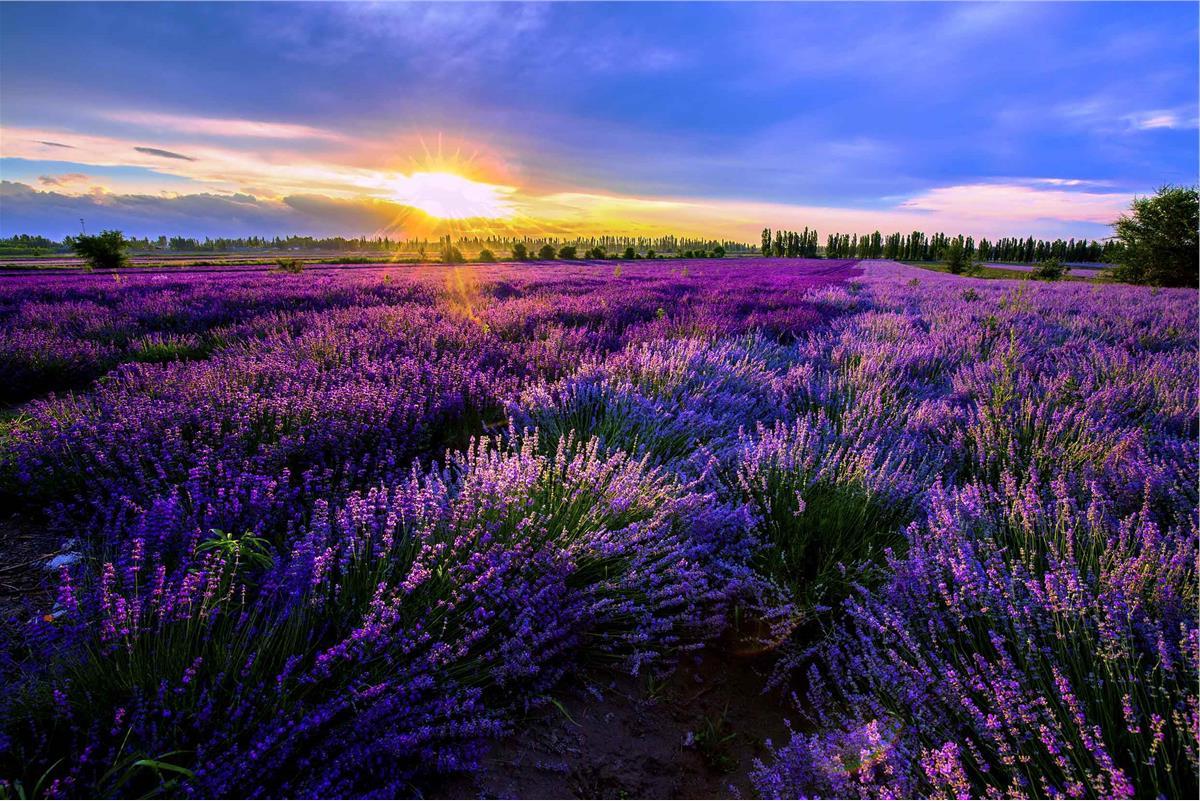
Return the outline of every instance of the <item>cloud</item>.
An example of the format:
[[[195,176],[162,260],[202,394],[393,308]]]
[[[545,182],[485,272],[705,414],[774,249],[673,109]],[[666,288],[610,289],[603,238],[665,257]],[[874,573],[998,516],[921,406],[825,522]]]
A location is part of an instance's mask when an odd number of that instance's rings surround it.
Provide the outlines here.
[[[83,173],[68,173],[57,175],[45,175],[39,176],[38,180],[42,185],[51,186],[65,186],[75,184],[83,183],[91,180],[90,176]]]
[[[193,162],[198,159],[171,151],[162,149],[142,146],[135,146],[134,150],[148,155]]]
[[[72,233],[75,221],[82,216],[106,228],[117,228],[136,235],[236,236],[289,234],[417,237],[483,235],[494,233],[581,235],[612,233],[707,235],[755,241],[762,227],[783,228],[815,227],[823,234],[833,232],[860,233],[923,230],[984,236],[1105,237],[1108,224],[1127,208],[1129,194],[1072,190],[1033,181],[965,184],[934,188],[888,207],[873,209],[767,203],[754,201],[620,195],[597,192],[565,192],[513,196],[514,217],[500,220],[438,220],[404,204],[375,197],[338,198],[316,193],[296,193],[274,200],[243,194],[202,193],[174,195],[95,193],[79,195],[40,190],[6,180],[0,187],[0,234],[35,233],[56,237]]]
[[[1012,227],[1044,221],[1110,223],[1126,210],[1130,199],[1128,194],[1111,192],[1068,191],[1063,189],[1044,189],[1020,183],[976,183],[935,188],[900,204],[901,209],[934,214],[954,214],[968,220],[983,222],[1002,221]],[[1066,179],[1041,179],[1053,184],[1070,185]]]
[[[64,144],[58,142],[41,140],[36,140],[38,144],[58,148],[71,149],[75,148],[71,145]]]
[[[1141,130],[1197,128],[1198,119],[1193,115],[1189,117],[1186,111],[1174,110],[1151,110],[1127,115],[1123,118],[1135,129]]]
[[[1200,126],[1200,118],[1194,105],[1171,108],[1147,109],[1128,111],[1131,104],[1109,96],[1098,95],[1059,105],[1054,110],[1055,115],[1067,123],[1096,132],[1129,134],[1144,131],[1168,129],[1193,129]]]
[[[125,111],[103,114],[105,118],[120,122],[141,126],[149,129],[215,137],[291,140],[313,139],[335,141],[344,140],[344,136],[338,133],[307,125],[233,118],[223,118],[136,111]]]

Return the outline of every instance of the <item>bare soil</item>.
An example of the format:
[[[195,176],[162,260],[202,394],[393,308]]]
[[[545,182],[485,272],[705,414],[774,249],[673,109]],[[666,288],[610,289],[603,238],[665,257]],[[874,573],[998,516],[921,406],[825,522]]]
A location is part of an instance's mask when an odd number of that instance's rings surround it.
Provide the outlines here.
[[[691,798],[695,799],[753,797],[749,776],[754,760],[766,755],[766,740],[784,741],[791,704],[785,691],[764,689],[772,661],[769,656],[740,656],[715,644],[712,649],[686,658],[673,675],[660,681],[614,674],[594,678],[591,685],[566,689],[520,724],[512,735],[496,745],[477,774],[453,777],[431,790],[433,798]]]
[[[28,523],[16,515],[0,517],[0,621],[27,621],[34,615],[47,613],[52,602],[58,574],[45,568],[46,563],[59,553],[61,538]]]

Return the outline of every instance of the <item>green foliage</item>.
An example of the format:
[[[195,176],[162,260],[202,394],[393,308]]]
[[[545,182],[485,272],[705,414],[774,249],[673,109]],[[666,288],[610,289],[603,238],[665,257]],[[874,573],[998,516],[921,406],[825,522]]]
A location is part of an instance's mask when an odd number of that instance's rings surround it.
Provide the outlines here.
[[[806,616],[835,605],[850,593],[854,584],[867,582],[882,565],[884,549],[903,546],[902,529],[914,515],[911,499],[887,496],[874,476],[898,472],[885,453],[855,451],[852,445],[834,443],[815,429],[799,425],[793,429],[777,428],[768,435],[776,444],[768,457],[747,462],[736,478],[736,490],[759,519],[755,529],[762,542],[757,568],[789,589],[800,604],[800,612]]]
[[[480,251],[478,255],[478,261],[484,263],[492,263],[496,261],[496,255],[490,250],[485,248]]]
[[[303,272],[304,268],[304,263],[297,259],[280,259],[276,262],[276,266],[273,271],[277,273],[296,274]]]
[[[556,256],[555,248],[551,244],[546,244],[539,249],[538,254],[539,259],[544,260],[553,260]]]
[[[702,724],[694,734],[693,744],[705,764],[712,770],[721,774],[730,773],[737,768],[737,760],[732,751],[739,739],[739,734],[733,729],[728,716],[728,704],[720,715],[706,715]]]
[[[959,236],[951,240],[944,253],[943,260],[949,272],[958,275],[963,274],[967,270],[970,260],[966,250],[963,237]]]
[[[1200,203],[1196,187],[1163,186],[1153,197],[1135,198],[1130,213],[1122,216],[1112,225],[1121,246],[1117,256],[1119,266],[1114,272],[1117,280],[1159,286],[1197,286],[1200,280]]]
[[[1049,258],[1038,263],[1034,268],[1032,272],[1033,277],[1040,280],[1052,281],[1056,281],[1065,277],[1070,269],[1069,267],[1056,258]]]
[[[458,248],[447,243],[443,246],[442,255],[442,262],[446,264],[459,264],[464,263],[466,259]]]
[[[201,358],[207,355],[213,343],[206,345],[193,336],[170,334],[154,334],[142,338],[130,355],[132,361],[147,363],[164,363],[186,359]]]
[[[73,239],[71,244],[72,250],[84,260],[90,269],[117,269],[128,265],[126,253],[127,244],[120,230],[106,230],[98,235],[82,235]]]
[[[623,258],[627,260],[632,260],[636,258],[637,254],[635,250],[631,245],[624,250]]]
[[[566,260],[573,260],[577,258],[577,247],[568,245],[562,247],[558,252],[558,258]]]
[[[593,259],[601,260],[607,258],[607,255],[603,247],[597,246],[587,252],[587,257]]]
[[[512,250],[512,256],[515,261],[524,261],[529,258],[527,248],[524,244],[519,242],[514,244]]]
[[[197,554],[212,551],[221,553],[227,560],[235,564],[239,563],[250,566],[269,567],[274,561],[273,551],[267,540],[247,533],[239,537],[217,529],[211,529],[212,536],[199,544],[196,549]]]
[[[722,258],[727,254],[723,246],[718,245],[712,252],[713,257],[718,258]]]

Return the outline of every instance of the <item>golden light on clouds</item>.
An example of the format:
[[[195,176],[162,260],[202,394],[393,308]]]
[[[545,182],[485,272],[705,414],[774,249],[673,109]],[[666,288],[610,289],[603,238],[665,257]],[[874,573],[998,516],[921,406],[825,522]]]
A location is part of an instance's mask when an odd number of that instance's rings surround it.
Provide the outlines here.
[[[762,227],[809,226],[822,231],[968,231],[977,236],[1002,236],[1013,232],[1054,236],[1068,225],[1103,224],[1117,218],[1127,205],[1129,196],[1093,181],[1063,178],[1023,178],[935,186],[867,209],[765,201],[749,198],[634,195],[564,181],[542,186],[523,169],[531,158],[460,133],[445,137],[403,133],[361,140],[289,123],[146,114],[129,118],[147,126],[147,134],[134,137],[0,125],[0,142],[5,157],[31,163],[7,169],[4,178],[39,190],[53,209],[69,199],[106,191],[106,208],[128,196],[131,208],[178,198],[180,208],[190,195],[201,195],[206,205],[227,201],[292,231],[308,226],[397,237],[460,236],[586,236],[606,233],[704,235],[755,242]],[[195,137],[164,139],[153,134],[188,129]],[[177,211],[163,209],[164,219],[174,219]],[[230,132],[229,138],[206,134],[218,131]],[[273,139],[269,147],[254,143]],[[59,162],[70,161],[69,173]]]

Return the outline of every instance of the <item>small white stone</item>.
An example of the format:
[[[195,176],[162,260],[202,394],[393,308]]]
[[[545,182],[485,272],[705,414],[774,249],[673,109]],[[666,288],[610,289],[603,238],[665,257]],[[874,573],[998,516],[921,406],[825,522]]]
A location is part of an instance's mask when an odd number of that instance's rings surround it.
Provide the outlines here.
[[[81,555],[75,552],[67,552],[56,556],[45,564],[46,570],[57,570],[63,567],[68,567],[80,561]]]

